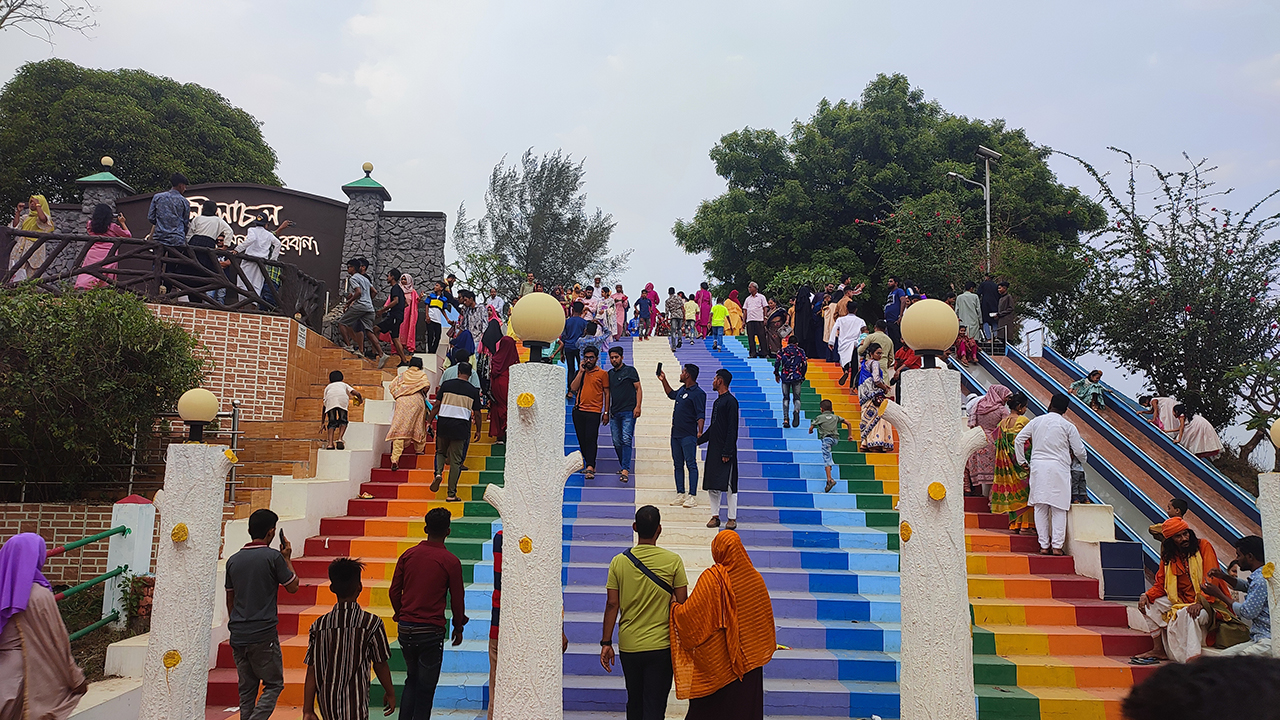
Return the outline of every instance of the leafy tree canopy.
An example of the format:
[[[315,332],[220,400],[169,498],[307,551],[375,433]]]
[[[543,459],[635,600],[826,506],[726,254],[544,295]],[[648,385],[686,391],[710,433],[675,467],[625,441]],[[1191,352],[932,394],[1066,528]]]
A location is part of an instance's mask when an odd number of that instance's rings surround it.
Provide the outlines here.
[[[193,182],[245,182],[278,185],[276,153],[263,140],[259,122],[215,92],[195,84],[184,84],[139,70],[94,70],[59,59],[24,64],[0,93],[0,198],[10,202],[41,192],[52,202],[79,201],[75,180],[98,171],[98,159],[105,154],[115,158],[118,175],[141,193],[168,188],[170,174],[181,171]]]
[[[195,338],[177,325],[158,319],[140,298],[110,289],[52,295],[26,285],[0,291],[0,462],[11,491],[24,481],[45,483],[26,495],[30,498],[65,499],[78,497],[83,482],[118,480],[121,467],[126,475],[136,427],[145,433],[159,414],[172,409],[183,392],[201,383],[205,359],[198,351]]]
[[[456,266],[474,288],[497,287],[510,296],[528,272],[547,287],[590,282],[596,274],[612,279],[626,270],[631,250],[608,256],[609,241],[616,224],[611,216],[598,209],[587,212],[584,164],[559,151],[537,157],[528,149],[518,165],[506,166],[504,157],[492,171],[486,196],[486,215],[472,223],[466,219],[465,207],[460,207],[453,238],[460,259]]]
[[[1280,349],[1280,299],[1273,290],[1280,277],[1280,213],[1269,212],[1263,207],[1280,189],[1236,212],[1226,207],[1228,192],[1215,189],[1207,162],[1187,160],[1186,169],[1169,172],[1135,159],[1118,149],[1128,166],[1125,188],[1116,190],[1097,168],[1076,157],[1096,182],[1115,221],[1093,234],[1094,252],[1086,281],[1089,291],[1076,296],[1076,316],[1097,331],[1087,344],[1117,359],[1123,367],[1144,373],[1157,394],[1175,396],[1220,428],[1234,421],[1242,397],[1251,416],[1276,412],[1274,402],[1254,395],[1259,376],[1267,382],[1276,372],[1270,361]],[[1155,179],[1154,193],[1146,190],[1147,177]]]
[[[1033,144],[1022,130],[1008,129],[1002,120],[982,121],[949,114],[901,75],[879,75],[866,87],[859,102],[823,100],[808,122],[795,122],[789,134],[746,128],[725,135],[709,154],[727,183],[726,193],[701,204],[692,221],[677,220],[673,229],[678,244],[688,252],[708,252],[707,272],[727,286],[740,287],[753,280],[766,288],[777,273],[794,266],[829,266],[842,274],[879,283],[888,274],[907,275],[935,294],[949,288],[935,285],[975,278],[985,257],[983,191],[947,176],[953,171],[979,181],[982,169],[974,153],[980,144],[1004,154],[992,169],[992,232],[997,274],[1008,274],[1023,305],[1038,306],[1061,284],[1078,278],[1054,278],[1039,270],[1046,260],[1079,267],[1079,233],[1105,225],[1105,212],[1076,189],[1061,185],[1045,163],[1050,149]]]

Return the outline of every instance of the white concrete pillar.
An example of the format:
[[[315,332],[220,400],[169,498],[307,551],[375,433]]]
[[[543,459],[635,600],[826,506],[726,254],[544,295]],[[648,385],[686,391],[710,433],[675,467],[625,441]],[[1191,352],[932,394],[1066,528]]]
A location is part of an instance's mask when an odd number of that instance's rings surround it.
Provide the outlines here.
[[[203,720],[208,679],[208,660],[215,594],[225,480],[232,463],[224,447],[201,444],[173,444],[168,447],[164,490],[156,494],[155,504],[161,519],[151,630],[147,650],[140,720]]]
[[[514,366],[510,372],[508,435],[504,487],[488,485],[484,498],[501,514],[503,529],[502,625],[494,686],[491,697],[494,718],[501,720],[561,720],[563,716],[561,639],[563,602],[562,585],[563,489],[568,476],[582,467],[581,453],[563,454],[565,427],[564,391],[567,370],[557,365],[527,363]]]
[[[129,576],[149,574],[156,511],[153,504],[140,496],[132,495],[113,504],[111,528],[125,525],[129,530],[126,535],[113,535],[108,540],[107,570],[127,565],[127,573],[108,579],[105,584],[103,602],[103,618],[113,611],[118,611],[121,616],[115,627],[123,627],[127,620],[127,615],[123,606],[121,590]]]
[[[901,376],[903,406],[890,401],[884,414],[899,434],[899,480],[901,617],[900,690],[902,720],[976,720],[964,526],[963,468],[969,456],[987,442],[982,428],[966,429],[956,398],[960,396],[960,373],[942,368],[909,370]]]
[[[1275,560],[1280,554],[1280,473],[1264,473],[1259,475],[1259,489],[1258,506],[1261,517],[1261,531],[1264,543],[1264,552],[1268,560],[1264,568],[1257,571],[1272,575],[1268,578],[1268,597],[1272,619],[1280,615],[1280,575],[1274,572]],[[1273,640],[1272,651],[1274,657],[1280,658],[1280,642]]]

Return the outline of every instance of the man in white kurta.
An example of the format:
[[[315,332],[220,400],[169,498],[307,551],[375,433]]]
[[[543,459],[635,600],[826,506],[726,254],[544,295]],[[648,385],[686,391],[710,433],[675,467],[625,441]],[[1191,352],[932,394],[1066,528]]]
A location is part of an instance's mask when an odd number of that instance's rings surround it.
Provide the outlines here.
[[[1078,429],[1064,417],[1070,400],[1066,394],[1055,394],[1050,402],[1048,413],[1033,419],[1019,432],[1014,441],[1015,456],[1026,461],[1026,446],[1029,441],[1033,447],[1030,457],[1030,494],[1028,502],[1034,509],[1041,554],[1062,555],[1071,496],[1071,467],[1073,454],[1084,463],[1088,458]]]

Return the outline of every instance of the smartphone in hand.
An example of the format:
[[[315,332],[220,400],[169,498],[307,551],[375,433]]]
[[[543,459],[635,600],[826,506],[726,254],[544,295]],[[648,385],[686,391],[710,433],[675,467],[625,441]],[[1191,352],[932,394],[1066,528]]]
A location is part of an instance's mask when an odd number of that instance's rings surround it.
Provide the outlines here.
[[[661,376],[662,374],[662,370],[663,362],[658,362],[657,367],[655,375],[657,376]]]
[[[279,533],[279,547],[282,552],[285,547],[287,540],[282,528]]]

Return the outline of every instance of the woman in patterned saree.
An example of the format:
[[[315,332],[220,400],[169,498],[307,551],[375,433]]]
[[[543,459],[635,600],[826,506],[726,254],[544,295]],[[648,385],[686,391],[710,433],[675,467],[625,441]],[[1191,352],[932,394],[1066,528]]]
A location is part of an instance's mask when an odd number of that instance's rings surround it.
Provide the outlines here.
[[[1007,397],[1006,404],[1011,413],[998,424],[995,443],[994,481],[990,496],[990,511],[994,513],[1008,513],[1010,530],[1016,533],[1035,535],[1034,511],[1027,503],[1029,492],[1029,467],[1018,462],[1014,447],[1014,439],[1030,420],[1025,415],[1028,402],[1027,396],[1020,391]]]
[[[892,452],[894,447],[892,429],[890,425],[883,417],[883,406],[890,389],[883,379],[883,370],[880,363],[884,350],[877,344],[868,345],[865,359],[862,363],[859,376],[858,394],[861,407],[860,430],[860,449],[864,452]]]

